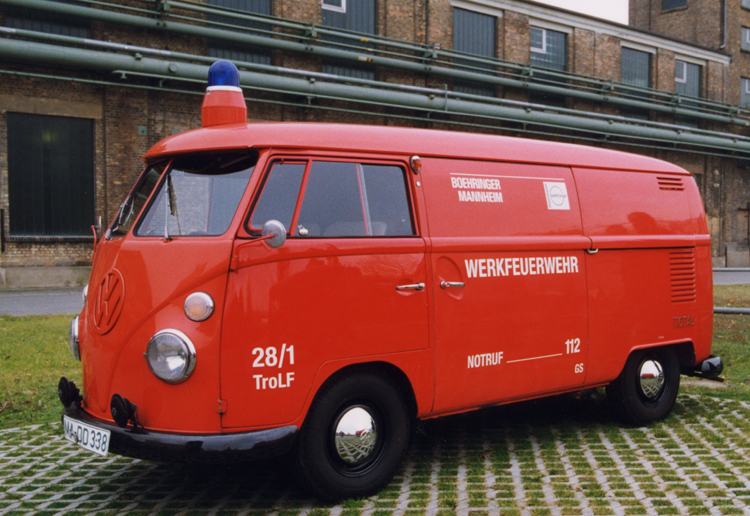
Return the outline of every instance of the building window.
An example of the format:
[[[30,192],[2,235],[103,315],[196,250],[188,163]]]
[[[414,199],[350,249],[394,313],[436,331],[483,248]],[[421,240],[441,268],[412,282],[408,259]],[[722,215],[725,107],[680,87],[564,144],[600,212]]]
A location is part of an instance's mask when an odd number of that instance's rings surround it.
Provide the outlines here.
[[[9,218],[11,237],[78,237],[91,235],[91,226],[94,222],[94,120],[75,118],[15,113],[8,113],[7,118]]]
[[[322,25],[338,29],[368,34],[376,35],[376,9],[375,0],[359,0],[347,2],[346,0],[322,0]],[[348,62],[344,63],[326,58],[323,62],[322,69],[323,73],[369,80],[375,80],[375,71],[371,65],[359,65]],[[358,40],[325,36],[325,40],[335,43],[337,47],[356,52],[358,47],[365,48],[367,44]]]
[[[750,0],[742,0],[742,7],[748,9],[750,9]]]
[[[699,65],[678,60],[675,60],[675,92],[684,97],[701,98],[701,77],[702,67]],[[698,127],[698,120],[689,117],[675,116],[675,124],[691,127]],[[682,101],[681,106],[686,108],[697,107],[697,103],[686,101]]]
[[[741,31],[741,49],[745,51],[750,51],[750,28],[742,26]]]
[[[750,107],[750,79],[742,77],[741,80],[741,94],[740,105],[744,107]]]
[[[210,39],[208,43],[208,56],[219,59],[225,59],[236,62],[245,62],[270,65],[272,60],[271,51],[267,49],[252,48],[242,44]],[[271,0],[208,0],[209,5],[219,7],[230,8],[236,11],[269,16],[273,14]],[[208,14],[206,20],[223,25],[222,29],[240,32],[271,32],[271,26],[262,22],[246,20],[214,14]],[[233,27],[225,27],[229,24]]]
[[[677,9],[682,8],[687,8],[687,0],[662,0],[662,10],[665,11]]]
[[[637,50],[623,47],[621,51],[621,81],[623,84],[643,89],[650,88],[651,82],[651,54],[647,52]],[[626,108],[622,108],[620,113],[624,116],[647,120],[650,114],[645,110]],[[637,91],[628,91],[627,96],[633,98],[646,100],[649,95],[646,91],[641,92]]]
[[[496,21],[495,17],[458,8],[453,9],[453,47],[455,51],[484,57],[492,59],[496,58]],[[485,83],[462,80],[454,80],[453,89],[458,92],[476,95],[489,96],[495,96],[495,87]],[[455,59],[454,64],[464,67],[472,68],[472,72],[482,73],[482,70],[493,70],[493,65],[489,63],[484,63],[467,60]]]
[[[90,21],[53,14],[38,12],[27,9],[15,9],[11,8],[6,12],[5,21],[6,26],[13,28],[73,37],[80,38],[90,38],[91,34]],[[58,2],[71,4],[74,3],[61,0]]]
[[[530,66],[559,71],[566,71],[567,55],[567,35],[562,32],[536,27],[530,27]],[[532,92],[529,99],[533,103],[539,103],[561,107],[565,107],[565,100],[564,96],[544,93]],[[534,79],[547,84],[557,86],[565,82],[559,77],[550,75],[535,73]]]

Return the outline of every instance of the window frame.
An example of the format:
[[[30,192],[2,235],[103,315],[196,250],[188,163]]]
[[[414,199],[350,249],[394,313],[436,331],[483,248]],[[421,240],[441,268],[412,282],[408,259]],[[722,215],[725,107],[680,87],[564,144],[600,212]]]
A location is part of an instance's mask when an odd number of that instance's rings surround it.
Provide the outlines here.
[[[668,12],[677,10],[682,9],[687,9],[688,7],[688,1],[686,0],[682,0],[681,5],[680,5],[673,7],[665,7],[665,1],[670,1],[668,0],[662,0],[662,3],[661,8],[662,12]]]
[[[344,239],[356,238],[360,239],[383,238],[416,238],[421,236],[416,214],[415,202],[410,179],[410,167],[405,161],[397,160],[383,160],[367,157],[352,157],[321,155],[308,155],[304,156],[271,156],[265,164],[263,175],[254,194],[242,226],[247,238],[260,237],[262,229],[252,227],[252,218],[274,166],[280,163],[288,164],[293,163],[300,164],[305,162],[305,171],[300,185],[290,227],[286,228],[287,237],[295,240]],[[402,172],[406,191],[406,201],[413,233],[409,235],[389,235],[305,236],[296,234],[300,213],[303,206],[311,169],[314,162],[331,162],[355,164],[361,166],[373,165],[386,167],[390,166],[399,168]]]
[[[681,76],[677,74],[677,71],[675,73],[675,83],[687,84],[687,62],[676,59],[675,61],[676,65],[681,64],[682,75]],[[677,69],[677,65],[676,68]]]
[[[547,29],[542,27],[530,26],[530,30],[538,30],[542,31],[542,48],[537,47],[533,47],[530,42],[530,52],[540,53],[547,54]]]
[[[750,107],[750,78],[746,77],[740,77],[741,81],[741,91],[740,106],[745,107]],[[747,98],[748,102],[743,104],[742,99],[743,95]]]
[[[341,13],[345,14],[347,12],[346,5],[346,0],[340,0],[342,6],[333,5],[325,1],[327,0],[321,0],[321,8],[323,9]]]

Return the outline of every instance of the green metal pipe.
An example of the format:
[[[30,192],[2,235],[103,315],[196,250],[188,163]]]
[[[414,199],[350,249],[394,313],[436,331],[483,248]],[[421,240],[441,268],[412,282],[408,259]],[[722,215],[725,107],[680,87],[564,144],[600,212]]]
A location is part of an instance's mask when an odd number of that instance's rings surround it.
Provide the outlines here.
[[[128,25],[146,29],[163,30],[198,37],[229,41],[242,44],[353,62],[368,62],[376,65],[399,69],[415,73],[440,75],[451,78],[534,91],[547,94],[571,97],[601,103],[607,103],[635,109],[641,109],[735,125],[750,126],[750,121],[728,116],[717,115],[688,109],[657,104],[650,102],[610,96],[605,94],[592,93],[537,83],[531,81],[492,76],[483,74],[384,57],[351,52],[327,47],[210,28],[187,24],[169,22],[161,20],[68,4],[64,4],[42,0],[0,0],[0,5],[9,5],[65,15],[97,20],[109,23]]]
[[[608,134],[642,140],[668,142],[750,155],[750,141],[743,141],[730,134],[705,135],[660,128],[637,126],[621,122],[521,109],[428,95],[285,77],[241,70],[240,77],[243,86],[287,94],[377,103],[384,106],[478,117],[487,117],[566,130],[576,130],[596,134]],[[206,81],[208,66],[140,56],[133,56],[27,41],[20,41],[4,38],[0,42],[0,58],[33,65],[53,66],[110,73],[116,70],[161,76],[168,78]]]

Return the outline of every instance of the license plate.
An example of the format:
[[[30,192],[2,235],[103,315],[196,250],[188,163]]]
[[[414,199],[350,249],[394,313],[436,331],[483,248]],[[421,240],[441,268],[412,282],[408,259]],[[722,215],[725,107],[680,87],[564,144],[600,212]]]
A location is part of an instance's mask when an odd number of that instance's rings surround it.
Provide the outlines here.
[[[102,456],[107,456],[110,439],[110,430],[100,429],[65,416],[63,417],[64,431],[64,437],[68,440],[86,449]]]

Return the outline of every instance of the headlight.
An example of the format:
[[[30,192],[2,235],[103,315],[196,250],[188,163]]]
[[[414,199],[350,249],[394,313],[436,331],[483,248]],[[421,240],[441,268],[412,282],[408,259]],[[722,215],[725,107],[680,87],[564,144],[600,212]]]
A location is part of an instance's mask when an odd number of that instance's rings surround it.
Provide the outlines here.
[[[83,287],[82,292],[82,296],[83,304],[85,305],[87,298],[88,288],[88,284],[87,284]]]
[[[195,292],[188,296],[184,304],[184,312],[189,319],[196,322],[200,322],[209,318],[212,314],[214,310],[214,302],[210,295],[204,292]]]
[[[71,352],[76,359],[76,360],[80,361],[79,334],[78,328],[79,322],[79,316],[76,316],[71,322],[69,329],[69,347]]]
[[[168,383],[179,383],[187,379],[193,371],[196,363],[196,351],[190,339],[182,332],[172,329],[167,329],[159,332],[152,337],[148,344],[145,355],[151,372],[160,379]]]

